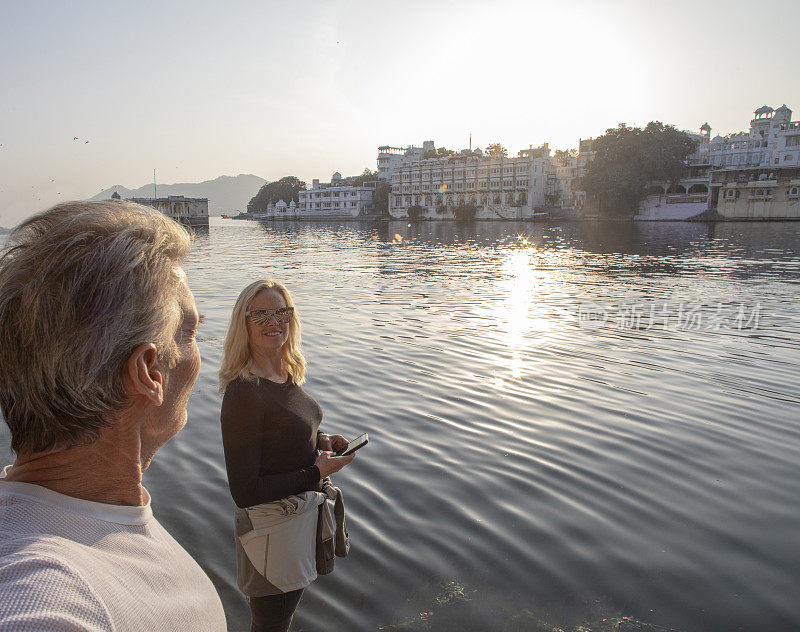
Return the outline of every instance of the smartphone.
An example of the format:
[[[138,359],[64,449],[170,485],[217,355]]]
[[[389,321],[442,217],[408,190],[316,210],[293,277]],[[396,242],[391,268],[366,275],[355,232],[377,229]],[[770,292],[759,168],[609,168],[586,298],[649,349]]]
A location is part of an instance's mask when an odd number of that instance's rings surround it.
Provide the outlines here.
[[[336,453],[338,457],[339,456],[345,456],[349,455],[353,453],[368,443],[369,439],[366,432],[352,441],[343,449]]]

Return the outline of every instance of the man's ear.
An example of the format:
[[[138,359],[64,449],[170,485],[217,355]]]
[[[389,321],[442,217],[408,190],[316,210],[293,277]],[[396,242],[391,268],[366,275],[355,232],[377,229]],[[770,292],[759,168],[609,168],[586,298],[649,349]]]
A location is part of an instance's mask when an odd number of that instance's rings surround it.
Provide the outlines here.
[[[159,366],[157,348],[151,343],[144,343],[133,351],[124,365],[123,374],[123,383],[128,394],[132,399],[143,397],[150,403],[159,407],[163,402],[163,375]]]

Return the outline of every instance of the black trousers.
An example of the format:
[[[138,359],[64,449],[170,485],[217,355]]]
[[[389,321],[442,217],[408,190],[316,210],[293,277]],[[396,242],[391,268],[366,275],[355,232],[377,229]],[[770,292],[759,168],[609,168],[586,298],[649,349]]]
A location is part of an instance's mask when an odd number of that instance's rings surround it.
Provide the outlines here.
[[[288,632],[295,611],[301,599],[304,589],[299,590],[261,597],[253,597],[249,599],[252,618],[251,632]]]

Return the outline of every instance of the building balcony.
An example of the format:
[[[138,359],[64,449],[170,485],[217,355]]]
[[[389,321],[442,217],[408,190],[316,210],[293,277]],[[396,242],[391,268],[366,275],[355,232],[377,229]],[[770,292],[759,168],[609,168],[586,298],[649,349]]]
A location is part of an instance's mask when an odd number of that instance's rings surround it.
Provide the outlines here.
[[[748,181],[745,185],[746,189],[751,189],[769,187],[775,187],[779,184],[777,180],[754,180]]]

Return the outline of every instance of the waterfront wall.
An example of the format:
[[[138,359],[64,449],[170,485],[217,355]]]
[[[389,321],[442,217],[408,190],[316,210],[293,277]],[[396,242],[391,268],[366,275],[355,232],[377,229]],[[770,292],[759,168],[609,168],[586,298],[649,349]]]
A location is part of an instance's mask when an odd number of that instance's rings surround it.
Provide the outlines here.
[[[722,189],[717,206],[718,213],[728,219],[785,219],[800,220],[800,179],[784,180],[778,180],[755,182],[749,182],[741,184],[730,183]]]
[[[704,211],[708,208],[707,196],[684,196],[650,195],[642,201],[634,219],[642,221],[665,221],[670,220],[675,221],[684,220],[695,216]]]

